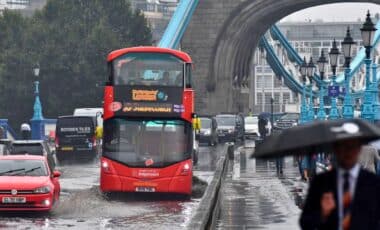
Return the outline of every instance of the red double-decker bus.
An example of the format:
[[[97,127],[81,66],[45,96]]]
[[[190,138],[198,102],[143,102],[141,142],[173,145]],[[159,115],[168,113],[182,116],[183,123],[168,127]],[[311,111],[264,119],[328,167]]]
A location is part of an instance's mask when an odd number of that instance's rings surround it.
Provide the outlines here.
[[[189,55],[180,51],[155,47],[136,47],[122,49],[111,52],[108,56],[109,75],[105,88],[104,101],[103,150],[101,161],[100,189],[104,192],[124,191],[129,192],[152,192],[175,193],[187,195],[191,195],[192,181],[193,128],[192,124],[194,109],[194,93],[191,83],[192,60]]]

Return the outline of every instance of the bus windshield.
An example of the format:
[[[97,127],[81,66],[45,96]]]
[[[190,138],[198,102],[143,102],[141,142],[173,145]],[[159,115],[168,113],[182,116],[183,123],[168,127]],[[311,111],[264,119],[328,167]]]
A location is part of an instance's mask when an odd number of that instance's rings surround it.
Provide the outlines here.
[[[132,167],[164,167],[190,158],[192,147],[191,143],[192,139],[192,130],[190,124],[180,120],[130,120],[119,118],[115,118],[106,121],[104,125],[104,131],[103,156],[122,163]]]
[[[184,62],[172,55],[161,53],[128,53],[113,60],[113,81],[114,85],[135,85],[158,86],[172,86],[183,87],[184,69]]]

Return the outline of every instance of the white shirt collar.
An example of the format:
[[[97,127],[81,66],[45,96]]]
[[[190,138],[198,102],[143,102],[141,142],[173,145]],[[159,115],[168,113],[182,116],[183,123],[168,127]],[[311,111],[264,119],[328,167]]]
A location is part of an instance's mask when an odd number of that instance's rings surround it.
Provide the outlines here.
[[[339,176],[343,176],[345,172],[349,172],[350,176],[350,177],[354,178],[358,178],[359,173],[360,169],[360,165],[358,163],[354,165],[350,170],[346,170],[342,168],[339,167],[338,173],[339,171]]]

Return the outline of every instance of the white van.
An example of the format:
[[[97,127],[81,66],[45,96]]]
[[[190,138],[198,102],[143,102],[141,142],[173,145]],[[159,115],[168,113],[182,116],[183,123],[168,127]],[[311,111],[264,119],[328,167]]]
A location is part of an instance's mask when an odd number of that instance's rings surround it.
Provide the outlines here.
[[[76,108],[74,111],[73,115],[76,116],[89,116],[96,117],[97,122],[97,126],[103,127],[103,117],[102,119],[103,112],[103,108]]]

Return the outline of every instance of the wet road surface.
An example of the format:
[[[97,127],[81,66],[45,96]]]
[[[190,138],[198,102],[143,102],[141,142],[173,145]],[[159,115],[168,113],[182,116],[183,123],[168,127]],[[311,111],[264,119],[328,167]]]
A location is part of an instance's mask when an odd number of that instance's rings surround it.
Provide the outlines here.
[[[300,214],[300,210],[296,203],[298,195],[295,191],[305,187],[305,183],[299,181],[299,175],[297,167],[293,163],[293,158],[286,158],[285,163],[284,174],[280,176],[276,174],[275,162],[271,161],[250,159],[249,155],[253,152],[253,148],[245,148],[240,155],[236,150],[234,161],[229,163],[229,170],[222,188],[220,217],[217,224],[217,229],[269,229],[273,230],[282,229],[299,229],[298,224],[298,219]]]
[[[47,214],[26,213],[18,214],[0,213],[0,229],[113,229],[181,229],[187,225],[201,198],[193,198],[189,201],[176,200],[169,196],[157,196],[151,197],[152,194],[144,195],[140,194],[136,195],[129,195],[123,194],[111,199],[105,197],[98,191],[99,181],[99,173],[100,169],[98,164],[87,164],[83,165],[68,165],[57,167],[62,174],[60,181],[62,190],[59,204],[51,213]],[[195,168],[194,175],[207,182],[211,181],[217,160],[225,149],[225,145],[219,145],[215,147],[201,146],[199,150],[199,156],[198,164]]]

